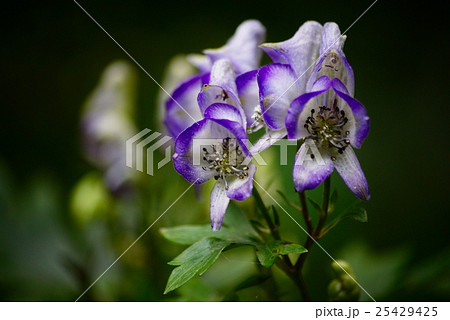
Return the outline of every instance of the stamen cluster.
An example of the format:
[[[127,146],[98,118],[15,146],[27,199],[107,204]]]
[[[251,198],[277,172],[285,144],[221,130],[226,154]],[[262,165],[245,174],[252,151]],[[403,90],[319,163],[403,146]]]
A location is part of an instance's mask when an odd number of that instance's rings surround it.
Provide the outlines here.
[[[259,105],[257,105],[251,118],[253,122],[246,132],[251,133],[258,131],[261,128],[265,126],[265,123],[262,114],[261,106]]]
[[[229,137],[225,137],[220,143],[211,145],[207,148],[203,147],[203,160],[209,164],[202,170],[215,170],[217,174],[213,177],[217,180],[223,179],[226,189],[228,189],[228,185],[226,177],[231,176],[236,176],[240,179],[243,179],[248,176],[248,166],[244,164],[245,158],[239,145],[234,140]]]
[[[335,99],[335,102],[331,108],[324,106],[319,107],[319,110],[316,114],[315,109],[311,109],[311,114],[307,119],[304,126],[310,135],[308,138],[312,139],[326,147],[331,148],[336,148],[339,154],[342,154],[346,148],[351,143],[347,136],[351,133],[344,128],[348,122],[348,118],[345,115],[344,110],[340,110]],[[335,160],[334,156],[331,160]]]

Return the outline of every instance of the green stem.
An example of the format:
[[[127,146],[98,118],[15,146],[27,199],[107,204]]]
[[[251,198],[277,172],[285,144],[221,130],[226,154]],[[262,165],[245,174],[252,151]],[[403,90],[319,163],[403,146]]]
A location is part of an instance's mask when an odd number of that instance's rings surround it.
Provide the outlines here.
[[[306,240],[304,246],[308,251],[300,256],[296,263],[294,267],[301,280],[302,280],[302,272],[306,259],[311,248],[315,241],[319,239],[319,236],[324,225],[326,221],[328,213],[330,194],[331,179],[329,176],[324,182],[323,196],[322,203],[322,209],[319,216],[319,220],[316,228],[314,229],[312,225],[307,206],[305,193],[303,192],[299,193],[302,206],[303,217],[305,220],[308,230],[308,235]],[[306,296],[301,295],[306,299]]]
[[[313,229],[311,217],[310,217],[308,208],[307,204],[305,191],[299,193],[299,196],[302,208],[302,212],[303,218],[305,222],[307,227],[307,231],[309,235],[313,236]]]
[[[280,240],[281,238],[278,227],[274,224],[271,218],[266,206],[265,206],[259,193],[254,186],[253,191],[253,195],[256,202],[259,208],[265,219],[270,230],[271,234],[276,240]]]
[[[302,274],[300,273],[296,273],[296,274],[298,278],[298,286],[304,301],[311,301],[311,298],[308,291]]]
[[[290,266],[278,259],[277,259],[276,263],[279,268],[293,281],[299,290],[300,293],[304,301],[311,301],[311,298],[307,289],[305,282],[301,273],[297,272],[297,270],[290,263]],[[285,262],[285,260],[282,261]]]
[[[330,196],[331,179],[330,176],[324,181],[323,195],[322,202],[322,210],[319,216],[319,219],[318,224],[315,231],[314,236],[317,240],[318,238],[319,240],[321,231],[326,221],[328,215],[328,211]]]

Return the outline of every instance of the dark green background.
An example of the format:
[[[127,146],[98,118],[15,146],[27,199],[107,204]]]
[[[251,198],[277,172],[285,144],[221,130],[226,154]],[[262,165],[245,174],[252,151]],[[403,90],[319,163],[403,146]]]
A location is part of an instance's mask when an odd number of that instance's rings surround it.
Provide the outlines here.
[[[406,262],[396,275],[399,279],[409,276],[408,270],[430,265],[424,281],[410,290],[399,285],[379,298],[389,300],[449,300],[449,291],[432,291],[435,284],[449,280],[449,274],[441,271],[449,269],[449,207],[447,182],[449,177],[448,126],[449,70],[448,15],[443,8],[431,7],[432,2],[379,1],[347,33],[345,52],[356,74],[356,98],[365,105],[371,118],[371,129],[362,149],[357,153],[370,185],[372,198],[365,206],[369,215],[369,224],[347,223],[322,243],[333,254],[345,245],[361,242],[380,256],[406,254]],[[5,300],[72,300],[78,295],[77,289],[61,289],[58,283],[49,284],[43,289],[34,268],[45,268],[45,251],[39,251],[41,235],[55,223],[39,216],[36,206],[26,206],[32,188],[39,204],[39,190],[55,190],[56,213],[47,219],[57,220],[65,237],[82,238],[69,217],[67,202],[71,188],[83,174],[92,168],[82,159],[79,138],[80,106],[96,84],[103,69],[114,59],[128,59],[121,49],[72,1],[13,3],[2,12],[2,43],[0,51],[1,70],[0,161],[2,168],[0,179],[4,182],[0,221],[0,299]],[[82,6],[157,80],[161,80],[164,67],[171,57],[180,53],[194,53],[206,48],[221,46],[243,19],[258,18],[267,28],[267,41],[276,42],[290,38],[305,20],[336,21],[343,32],[370,5],[372,1],[191,1],[179,2],[125,1],[79,1]],[[154,107],[158,86],[139,69],[138,128],[157,128]],[[164,296],[138,295],[131,293],[123,299],[156,300]],[[341,187],[344,199],[354,199],[347,189]],[[154,181],[166,178],[156,175]],[[329,262],[324,255],[319,261]]]

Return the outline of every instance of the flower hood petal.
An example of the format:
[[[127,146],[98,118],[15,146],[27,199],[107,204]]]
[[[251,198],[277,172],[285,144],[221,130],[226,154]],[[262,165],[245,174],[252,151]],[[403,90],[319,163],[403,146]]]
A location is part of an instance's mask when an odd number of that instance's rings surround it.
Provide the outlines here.
[[[235,96],[237,96],[236,77],[235,71],[232,64],[230,60],[226,59],[218,59],[213,65],[211,71],[209,85],[217,85],[223,88],[231,93]]]
[[[197,75],[190,78],[176,88],[171,97],[167,100],[166,107],[166,112],[164,122],[170,135],[175,138],[186,128],[202,118],[201,112],[197,102],[197,96],[202,87],[203,77],[202,75]]]
[[[260,69],[257,77],[259,89],[259,99],[263,118],[268,127],[275,130],[281,129],[285,127],[285,118],[289,107],[291,103],[300,93],[300,85],[296,77],[294,72],[290,66],[286,64],[280,64],[276,63],[265,66]]]
[[[299,78],[299,84],[302,91],[299,94],[303,93],[305,89],[307,81],[312,71],[315,61],[319,55],[320,38],[322,29],[322,26],[318,23],[314,21],[306,21],[299,29],[292,38],[286,41],[277,43],[265,43],[260,46],[272,59],[276,63],[286,63],[290,64],[294,71],[297,78]]]
[[[238,93],[238,97],[240,101],[245,114],[246,118],[247,125],[251,125],[254,121],[251,117],[254,115],[255,109],[259,104],[259,89],[257,79],[258,70],[253,70],[240,75],[236,78],[236,82]]]
[[[320,47],[320,56],[308,81],[306,86],[306,90],[309,90],[316,79],[326,74],[331,79],[338,78],[345,84],[352,97],[354,94],[354,73],[343,52],[343,46],[347,36],[341,35],[338,25],[335,23],[326,23],[323,28]]]
[[[197,98],[198,104],[202,113],[211,105],[215,103],[222,103],[231,105],[237,108],[241,115],[243,125],[246,126],[246,116],[238,98],[235,73],[230,61],[226,59],[221,59],[215,62],[211,71],[210,80],[209,84],[203,85],[202,89]]]
[[[261,57],[261,51],[258,46],[260,44],[265,40],[266,29],[258,20],[247,20],[237,27],[235,34],[228,40],[225,46],[217,49],[212,49],[204,50],[204,53],[209,56],[209,57],[213,63],[222,58],[226,58],[230,60],[235,68],[238,74],[244,73],[257,68]]]
[[[198,69],[202,74],[210,72],[211,68],[211,62],[209,58],[205,55],[201,54],[190,54],[186,56],[187,61],[192,65]]]

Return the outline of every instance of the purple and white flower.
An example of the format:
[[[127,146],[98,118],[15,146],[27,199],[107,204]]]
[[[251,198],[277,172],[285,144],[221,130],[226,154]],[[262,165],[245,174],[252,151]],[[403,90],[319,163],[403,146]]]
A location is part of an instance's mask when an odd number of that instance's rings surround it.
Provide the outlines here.
[[[82,140],[86,158],[91,163],[103,172],[105,184],[112,193],[119,194],[129,190],[131,183],[136,177],[135,173],[124,166],[126,155],[124,146],[127,139],[136,132],[135,124],[132,118],[134,111],[135,88],[136,76],[134,68],[129,63],[122,61],[115,61],[108,66],[103,73],[100,82],[85,103],[81,122],[82,128]]]
[[[315,188],[327,178],[335,168],[351,191],[361,199],[368,200],[370,196],[367,181],[352,147],[360,148],[369,131],[369,118],[363,105],[352,97],[342,81],[338,78],[331,79],[324,74],[314,82],[310,92],[306,93],[294,100],[290,106],[286,119],[286,126],[289,139],[301,139],[305,140],[297,153],[293,173],[295,187],[298,192]],[[311,146],[319,152],[307,153]]]
[[[351,66],[348,62],[343,52],[343,48],[346,37],[345,35],[341,35],[338,25],[335,23],[325,23],[322,30],[319,52],[319,57],[310,76],[307,78],[306,89],[307,92],[311,90],[312,86],[317,79],[324,75],[328,76],[330,79],[339,78],[345,85],[351,96],[354,96],[354,74]]]
[[[211,225],[213,231],[219,231],[230,199],[241,201],[251,196],[253,184],[253,177],[256,169],[255,165],[251,163],[249,151],[247,145],[247,135],[240,111],[231,105],[222,103],[215,103],[207,107],[204,113],[205,118],[195,123],[182,132],[178,137],[175,143],[175,152],[173,159],[176,171],[191,183],[200,184],[214,178],[216,182],[211,194]]]
[[[292,38],[286,41],[278,43],[265,43],[260,46],[272,59],[274,63],[263,67],[258,72],[257,79],[259,90],[259,107],[255,111],[255,120],[250,127],[266,127],[266,134],[251,148],[252,152],[259,152],[267,148],[272,144],[286,136],[285,118],[291,102],[299,96],[310,90],[315,80],[323,75],[327,75],[330,79],[339,78],[347,87],[352,97],[354,90],[354,80],[352,68],[347,61],[342,50],[346,36],[341,36],[338,25],[334,23],[327,23],[322,26],[314,21],[308,21],[302,25]]]
[[[233,67],[235,73],[241,74],[258,68],[261,55],[261,51],[258,46],[265,38],[265,28],[259,21],[253,20],[246,20],[236,30],[235,34],[229,39],[225,46],[217,49],[209,49],[204,51],[206,56],[197,55],[188,57],[189,61],[198,68],[200,72],[191,76],[181,83],[181,85],[174,90],[172,97],[167,100],[164,122],[171,136],[176,137],[186,128],[203,118],[202,111],[198,108],[197,99],[197,95],[201,90],[203,85],[212,83],[209,78],[211,69],[215,62],[222,59],[228,59]]]
[[[211,194],[211,223],[213,231],[218,231],[230,199],[241,201],[251,196],[252,181],[256,168],[251,162],[246,131],[246,116],[238,97],[234,67],[229,59],[219,59],[213,64],[209,84],[205,84],[198,96],[198,107],[204,119],[194,123],[178,135],[175,144],[174,165],[176,170],[187,180],[196,184],[201,184],[213,178],[217,180]]]
[[[322,27],[319,23],[312,21],[308,21],[302,25],[292,38],[283,42],[275,43],[265,43],[260,46],[271,58],[274,63],[260,68],[256,78],[259,89],[259,104],[255,111],[254,119],[249,127],[254,128],[266,127],[266,134],[252,147],[252,152],[260,152],[267,148],[272,144],[286,136],[285,121],[286,114],[291,102],[296,98],[305,92],[307,80],[312,72],[311,66],[318,57]]]

